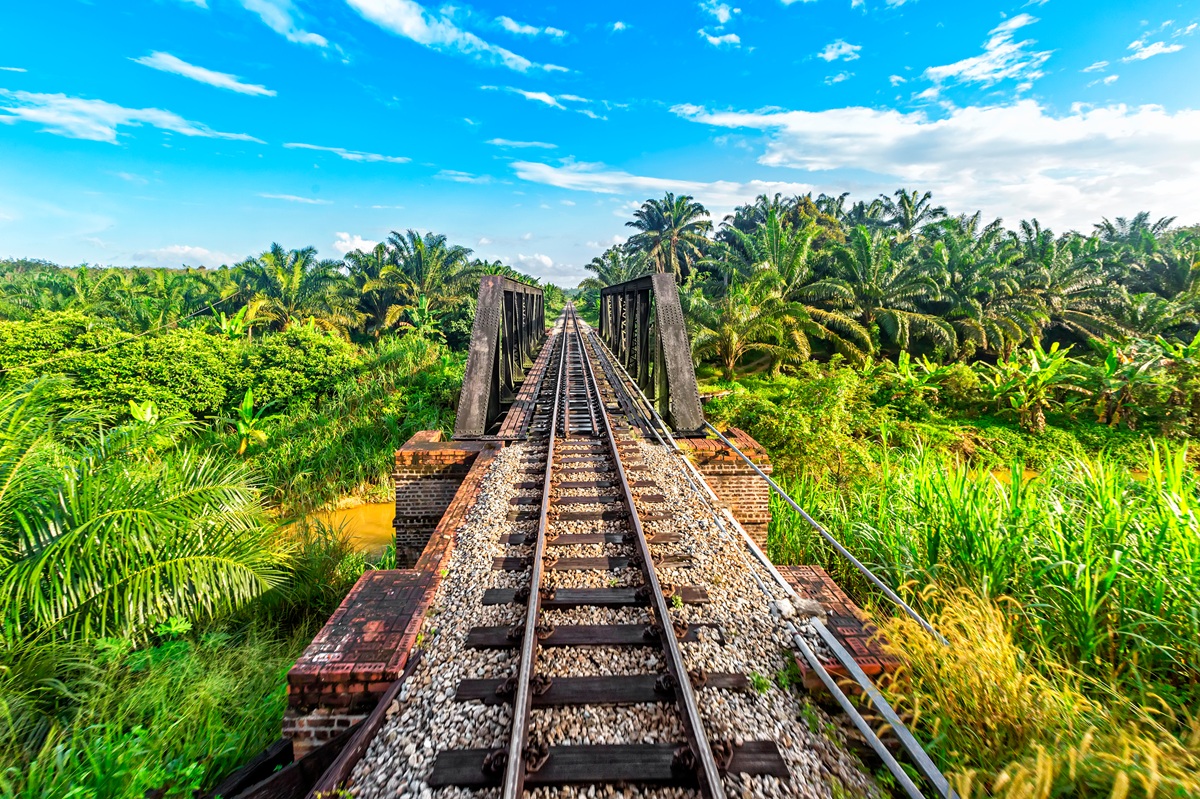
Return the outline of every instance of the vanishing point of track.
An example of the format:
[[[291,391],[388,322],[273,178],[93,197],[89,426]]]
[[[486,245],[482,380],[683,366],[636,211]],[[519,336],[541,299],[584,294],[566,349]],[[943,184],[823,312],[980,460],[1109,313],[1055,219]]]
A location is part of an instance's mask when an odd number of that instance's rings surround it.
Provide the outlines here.
[[[529,554],[502,559],[504,569],[528,571],[529,581],[519,589],[488,589],[484,604],[525,603],[523,620],[510,628],[478,627],[469,632],[467,646],[516,650],[516,674],[504,680],[462,680],[456,698],[512,703],[512,721],[507,748],[451,749],[438,753],[430,786],[500,787],[505,799],[522,798],[526,787],[626,783],[695,787],[706,797],[724,797],[721,775],[725,770],[788,777],[780,752],[773,741],[709,741],[696,697],[698,687],[746,689],[747,677],[740,674],[711,674],[687,669],[680,641],[693,640],[699,626],[672,619],[671,608],[708,601],[704,588],[667,585],[660,581],[651,545],[674,543],[678,535],[646,536],[639,504],[661,501],[648,481],[631,481],[637,445],[627,422],[617,415],[618,401],[608,380],[597,381],[592,355],[601,345],[568,304],[552,342],[551,364],[543,377],[530,434],[532,448],[545,448],[523,488],[540,488],[535,531],[508,536],[507,544]],[[548,746],[531,735],[533,713],[566,706],[590,704],[626,705],[670,702],[677,710],[685,740],[663,744],[646,743]],[[539,650],[581,646],[660,647],[665,671],[646,674],[606,674],[582,677],[550,676],[537,670]],[[587,624],[550,626],[542,611],[587,608],[647,607],[649,624]],[[625,569],[640,571],[640,585],[622,587],[557,588],[554,576],[562,572]],[[555,557],[548,553],[557,547],[617,543],[629,552],[617,557]],[[600,523],[596,532],[569,532],[577,522]],[[532,520],[531,502],[515,518]],[[602,511],[571,510],[599,505]]]

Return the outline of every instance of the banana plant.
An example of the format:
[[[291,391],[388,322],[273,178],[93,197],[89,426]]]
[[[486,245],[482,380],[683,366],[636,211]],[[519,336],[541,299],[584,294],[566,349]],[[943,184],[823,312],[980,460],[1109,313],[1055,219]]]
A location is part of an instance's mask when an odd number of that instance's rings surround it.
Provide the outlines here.
[[[1104,359],[1095,369],[1098,390],[1095,408],[1099,423],[1115,427],[1123,422],[1130,430],[1135,428],[1138,415],[1136,397],[1139,390],[1153,384],[1158,378],[1155,368],[1161,360],[1157,354],[1140,351],[1136,344],[1123,348],[1114,342],[1104,342],[1093,345]]]
[[[1046,411],[1062,406],[1062,396],[1067,393],[1091,394],[1081,384],[1080,363],[1069,355],[1070,348],[1060,350],[1057,341],[1045,350],[1036,339],[1032,347],[1019,351],[990,367],[985,375],[985,381],[998,405],[1001,412],[1015,415],[1020,426],[1027,431],[1040,434],[1046,429]]]
[[[269,404],[255,411],[252,388],[247,388],[241,403],[235,412],[235,416],[230,419],[233,423],[239,439],[238,455],[244,455],[252,444],[264,444],[268,439],[268,435],[260,426],[266,416],[266,412]]]

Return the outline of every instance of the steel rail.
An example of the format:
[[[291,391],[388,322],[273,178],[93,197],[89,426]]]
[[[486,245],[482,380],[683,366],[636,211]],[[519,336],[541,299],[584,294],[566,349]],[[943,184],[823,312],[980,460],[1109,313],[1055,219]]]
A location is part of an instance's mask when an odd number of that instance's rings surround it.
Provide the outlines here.
[[[587,347],[582,346],[585,381],[590,379],[600,405],[599,417],[614,460],[623,497],[643,566],[643,571],[653,609],[660,627],[668,672],[673,679],[677,702],[682,712],[684,733],[698,763],[697,777],[702,794],[715,799],[724,799],[725,794],[719,769],[703,727],[694,690],[672,624],[668,605],[655,569],[647,538],[635,505],[628,477],[621,460],[607,410],[604,405]],[[584,344],[573,305],[569,305],[571,321]]]
[[[818,635],[852,676],[895,733],[918,769],[943,798],[958,799],[948,781],[855,660],[819,619],[813,619],[812,624]],[[715,521],[723,532],[728,533],[713,502],[719,500],[678,445],[662,417],[625,369],[610,356],[601,345],[596,348],[604,360],[607,372],[616,377],[630,403],[661,445],[667,447],[663,434],[670,443],[669,448],[686,466],[685,472],[693,486],[699,490]],[[911,798],[919,799],[922,795],[825,668],[793,623],[785,618],[784,623],[804,657],[869,744]],[[799,599],[798,595],[752,539],[742,530],[743,542],[772,576],[777,585],[793,598]],[[764,584],[754,575],[762,592],[777,605]],[[641,408],[629,391],[632,386],[650,416]],[[593,346],[599,341],[593,332]]]
[[[543,479],[542,499],[534,550],[530,563],[529,595],[513,707],[513,719],[506,763],[502,796],[506,799],[519,799],[523,796],[526,771],[524,753],[527,743],[532,706],[531,684],[538,640],[536,627],[541,610],[541,587],[550,501],[550,493],[559,405],[560,399],[565,406],[569,400],[561,391],[568,358],[566,329],[564,325],[560,358],[547,441],[546,463]]]

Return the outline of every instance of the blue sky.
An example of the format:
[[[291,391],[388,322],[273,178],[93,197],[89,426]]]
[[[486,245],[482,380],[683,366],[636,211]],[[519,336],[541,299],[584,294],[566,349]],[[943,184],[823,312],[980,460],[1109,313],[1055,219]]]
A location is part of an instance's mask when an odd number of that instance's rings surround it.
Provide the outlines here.
[[[64,263],[171,265],[232,263],[277,241],[291,248],[312,244],[331,257],[400,229],[436,230],[488,257],[567,286],[579,281],[584,263],[623,236],[633,206],[668,190],[693,194],[719,215],[760,193],[841,192],[867,198],[902,185],[932,190],[953,212],[981,210],[1011,223],[1034,215],[1055,229],[1088,228],[1098,218],[1146,211],[1200,222],[1200,0],[1012,0],[772,0],[545,4],[510,0],[439,5],[404,0],[43,0],[0,7],[0,256],[42,257]]]

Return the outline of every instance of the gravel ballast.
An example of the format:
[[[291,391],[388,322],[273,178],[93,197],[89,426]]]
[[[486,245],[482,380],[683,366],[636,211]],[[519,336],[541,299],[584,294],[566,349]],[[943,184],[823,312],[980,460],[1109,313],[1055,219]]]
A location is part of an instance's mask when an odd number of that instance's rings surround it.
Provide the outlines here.
[[[879,793],[854,757],[846,751],[829,719],[805,697],[774,685],[774,677],[785,669],[789,637],[752,574],[771,587],[771,577],[741,543],[721,533],[701,495],[687,481],[678,458],[658,445],[639,442],[634,447],[648,471],[637,478],[654,480],[666,503],[639,506],[642,511],[670,512],[670,519],[645,523],[646,534],[678,533],[678,542],[652,545],[654,557],[689,554],[690,568],[658,568],[662,583],[706,587],[711,602],[672,608],[673,618],[718,626],[722,635],[704,631],[699,642],[680,644],[688,669],[761,675],[771,685],[760,693],[697,689],[700,712],[709,740],[774,740],[791,773],[789,779],[729,774],[723,780],[729,797],[832,797],[835,784],[855,796]],[[351,775],[349,790],[355,797],[477,797],[498,795],[498,790],[432,789],[425,783],[439,750],[506,746],[511,718],[510,706],[453,701],[460,679],[507,677],[516,672],[516,652],[467,649],[463,641],[472,626],[517,624],[525,615],[522,605],[482,605],[486,588],[519,586],[528,581],[527,573],[493,570],[495,557],[528,554],[532,548],[501,544],[501,535],[534,532],[536,523],[508,521],[514,497],[540,496],[540,492],[516,488],[519,482],[540,479],[529,464],[545,452],[543,444],[519,443],[505,447],[492,464],[476,502],[458,531],[448,570],[435,595],[420,644],[426,653]],[[550,744],[673,742],[684,737],[678,711],[673,704],[649,704],[624,707],[588,706],[534,710],[531,736]],[[541,648],[536,669],[557,677],[662,671],[663,655],[657,647]],[[553,624],[630,624],[650,621],[647,608],[582,608],[544,613]],[[539,788],[529,794],[541,797],[625,796],[670,797],[696,795],[696,791],[630,786],[590,786],[581,788]],[[640,573],[631,569],[616,572],[549,572],[546,577],[559,587],[640,585]],[[630,555],[632,547],[610,544],[551,547],[552,556]],[[553,524],[556,533],[624,531],[622,522],[577,521]],[[606,494],[605,490],[555,489],[554,496]],[[600,510],[611,505],[572,505],[571,510]]]

